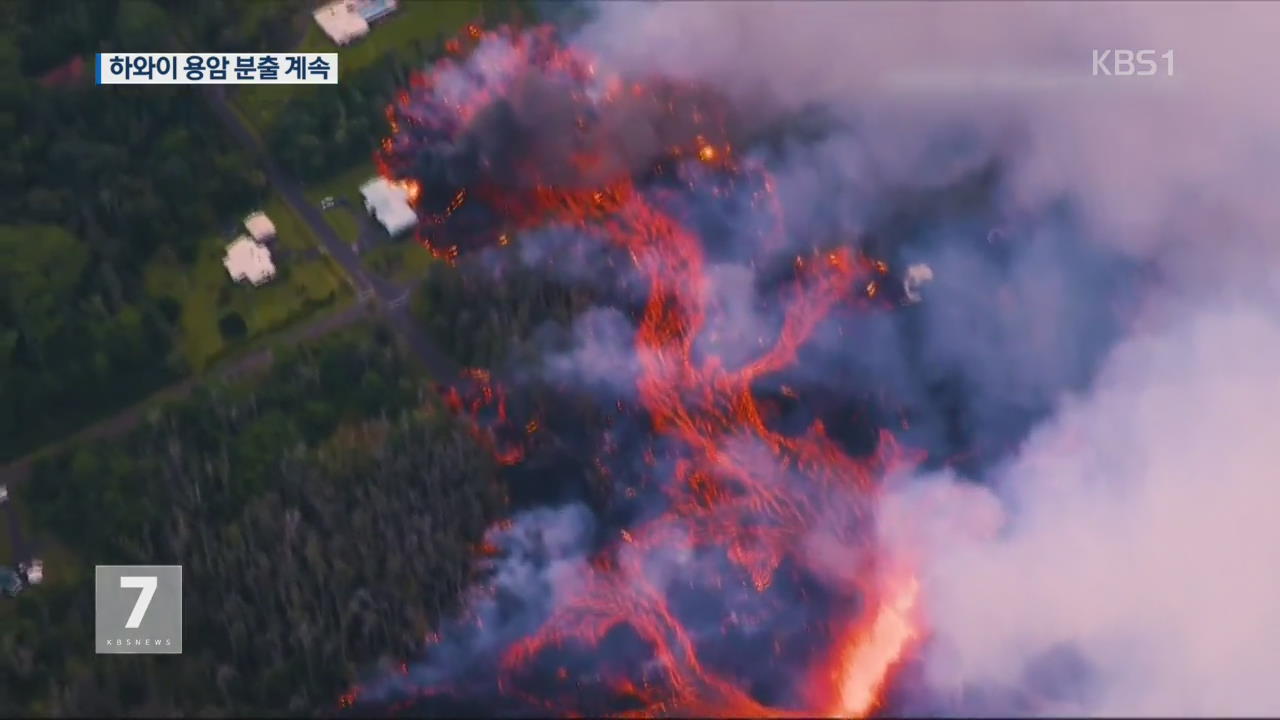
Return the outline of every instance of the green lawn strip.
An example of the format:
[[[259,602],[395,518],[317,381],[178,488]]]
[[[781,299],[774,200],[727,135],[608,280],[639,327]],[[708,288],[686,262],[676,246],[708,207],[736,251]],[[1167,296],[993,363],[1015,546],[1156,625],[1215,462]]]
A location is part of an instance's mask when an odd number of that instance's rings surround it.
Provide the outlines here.
[[[431,264],[438,261],[427,250],[410,238],[398,238],[365,253],[364,259],[370,269],[389,279],[397,282],[422,278]]]
[[[245,319],[249,338],[283,327],[307,311],[333,300],[342,286],[341,280],[333,274],[325,258],[321,257],[294,265],[287,265],[278,269],[277,279],[260,287],[237,285],[233,291],[230,307]]]
[[[377,169],[371,160],[355,166],[339,174],[320,182],[309,185],[306,190],[306,198],[318,207],[325,197],[345,198],[351,206],[345,208],[340,206],[323,211],[325,218],[343,240],[353,243],[359,238],[360,224],[351,214],[364,212],[363,199],[359,192],[359,186],[377,174]]]
[[[309,16],[307,32],[295,52],[337,52],[339,56],[339,82],[347,75],[367,67],[394,50],[408,50],[416,41],[431,42],[439,32],[449,34],[480,16],[481,0],[402,0],[399,9],[389,17],[374,24],[367,35],[348,46],[339,48],[324,34]],[[271,126],[282,108],[293,98],[315,90],[312,85],[246,85],[239,88],[232,98],[247,120],[261,133]]]
[[[411,48],[415,41],[433,42],[437,33],[452,34],[467,23],[480,18],[482,2],[478,0],[404,0],[396,13],[371,27],[368,35],[340,51],[340,67],[342,72],[356,72],[372,64],[394,50],[405,50]]]
[[[273,195],[266,204],[262,207],[262,211],[271,219],[276,228],[277,238],[273,246],[298,251],[304,251],[316,247],[318,243],[305,223],[284,200],[280,195]]]

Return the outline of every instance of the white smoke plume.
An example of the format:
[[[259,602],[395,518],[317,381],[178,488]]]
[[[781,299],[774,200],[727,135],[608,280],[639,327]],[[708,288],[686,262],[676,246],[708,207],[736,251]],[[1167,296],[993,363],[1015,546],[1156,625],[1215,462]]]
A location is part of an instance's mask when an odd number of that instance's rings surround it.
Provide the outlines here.
[[[1018,174],[1009,189],[1012,203],[1032,204],[1068,191],[1084,204],[1102,239],[1146,256],[1187,240],[1176,235],[1215,235],[1208,247],[1234,242],[1239,250],[1258,251],[1265,241],[1256,233],[1280,217],[1266,180],[1276,178],[1280,99],[1266,89],[1280,67],[1272,42],[1280,9],[1258,3],[941,3],[713,2],[639,3],[613,2],[600,5],[600,16],[579,38],[615,67],[709,81],[759,109],[796,110],[814,102],[837,108],[858,124],[864,151],[884,180],[929,183],[944,181],[928,158],[936,143],[960,123],[978,134],[990,152],[1009,152]],[[1092,76],[1092,50],[1109,48],[1174,50],[1174,76],[1111,78]],[[865,159],[846,153],[848,164],[865,171]]]
[[[1001,712],[1120,714],[1279,714],[1280,608],[1280,530],[1270,511],[1280,496],[1280,446],[1271,441],[1270,416],[1280,404],[1280,245],[1276,241],[1280,99],[1272,88],[1280,63],[1274,41],[1280,6],[1265,4],[684,2],[660,4],[610,2],[578,37],[614,66],[712,82],[744,102],[780,115],[816,104],[835,110],[856,132],[827,143],[823,164],[843,167],[851,182],[869,188],[856,207],[872,212],[879,185],[933,185],[992,156],[1004,159],[1011,173],[1001,188],[1008,213],[1032,212],[1067,197],[1086,220],[1078,241],[1120,250],[1152,271],[1139,313],[1088,388],[1058,399],[1055,411],[1015,453],[989,490],[949,477],[921,477],[892,494],[879,515],[884,538],[904,552],[920,553],[924,609],[932,637],[922,657],[925,684],[959,712],[973,692],[1030,694],[1030,704],[985,709]],[[1109,48],[1174,50],[1174,76],[1092,77],[1092,50]],[[1022,308],[1021,330],[1076,317],[1066,306],[1099,302],[1086,288],[1050,288],[1045,304]],[[1002,339],[1029,378],[1053,358],[1026,345],[1046,341],[1029,332]],[[1041,668],[1064,653],[1078,660],[1073,678],[1043,683]],[[1034,284],[1046,265],[1034,261],[1014,270],[1016,284]],[[964,137],[966,151],[942,160],[937,149]],[[793,189],[819,176],[793,172]],[[939,284],[957,280],[938,267]]]
[[[975,686],[1023,686],[1038,661],[1059,647],[1068,647],[1082,658],[1089,677],[1065,706],[1050,704],[1044,711],[1111,715],[1268,715],[1280,712],[1280,689],[1272,679],[1280,654],[1280,566],[1274,558],[1280,535],[1272,510],[1280,499],[1280,449],[1266,429],[1280,399],[1280,323],[1256,310],[1200,313],[1156,335],[1135,337],[1118,347],[1087,396],[1065,400],[1057,416],[1033,433],[1015,460],[1000,472],[995,494],[935,477],[890,497],[880,519],[890,543],[925,557],[922,582],[934,640],[926,656],[927,680],[935,691],[960,693]],[[966,522],[934,527],[940,518],[960,515]]]

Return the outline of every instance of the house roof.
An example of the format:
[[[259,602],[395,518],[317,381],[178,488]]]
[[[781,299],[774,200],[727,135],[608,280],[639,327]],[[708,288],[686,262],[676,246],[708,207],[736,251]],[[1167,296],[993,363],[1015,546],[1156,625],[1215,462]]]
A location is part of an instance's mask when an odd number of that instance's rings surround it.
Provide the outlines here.
[[[74,84],[78,82],[84,77],[85,61],[83,57],[77,55],[64,63],[40,76],[38,82],[45,87],[50,87]]]
[[[263,212],[257,211],[245,217],[244,224],[250,235],[254,240],[260,242],[274,237],[276,233],[275,226],[268,216]]]
[[[313,11],[313,17],[316,22],[336,45],[346,45],[351,41],[367,34],[369,27],[366,21],[356,9],[356,3],[351,0],[338,0]]]
[[[367,22],[373,22],[383,17],[397,9],[398,5],[397,0],[353,0],[354,4],[353,10],[361,16]]]
[[[256,285],[263,283],[275,276],[275,267],[272,261],[270,251],[247,236],[241,236],[227,246],[224,265],[232,279],[236,281],[246,281]]]
[[[380,176],[366,181],[360,188],[366,207],[391,235],[397,235],[415,226],[418,221],[417,213],[409,202],[408,192],[402,187]]]

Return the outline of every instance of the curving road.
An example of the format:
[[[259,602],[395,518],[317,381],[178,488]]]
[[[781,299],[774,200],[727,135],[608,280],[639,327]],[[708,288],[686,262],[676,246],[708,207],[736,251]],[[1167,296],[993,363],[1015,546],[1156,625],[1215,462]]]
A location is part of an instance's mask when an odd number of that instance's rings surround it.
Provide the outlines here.
[[[325,251],[341,266],[362,301],[373,301],[381,311],[387,323],[408,348],[437,379],[453,378],[462,368],[433,344],[418,327],[408,308],[411,289],[400,287],[366,268],[361,258],[328,224],[319,210],[307,199],[302,185],[276,164],[257,136],[226,99],[225,86],[201,85],[204,96],[216,115],[232,136],[262,164],[267,178],[273,187],[311,229]]]

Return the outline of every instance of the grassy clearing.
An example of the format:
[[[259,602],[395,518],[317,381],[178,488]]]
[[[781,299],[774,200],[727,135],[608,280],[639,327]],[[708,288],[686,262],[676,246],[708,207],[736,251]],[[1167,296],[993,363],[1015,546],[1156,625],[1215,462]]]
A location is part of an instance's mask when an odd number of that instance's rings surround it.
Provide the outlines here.
[[[350,209],[337,207],[324,212],[325,218],[341,238],[349,242],[354,242],[358,239],[360,226],[350,212],[363,212],[363,201],[359,193],[359,185],[378,173],[373,163],[370,161],[353,167],[324,181],[310,185],[306,191],[306,198],[318,206],[323,198],[330,196],[337,198],[344,198],[353,205]]]
[[[337,48],[308,16],[308,30],[296,52],[339,52],[339,83],[342,78],[365,68],[394,51],[408,51],[417,41],[434,42],[437,33],[450,34],[480,16],[481,0],[402,0],[400,8],[391,16],[373,26],[367,36],[344,48]],[[293,98],[303,93],[315,91],[313,85],[246,85],[235,94],[235,101],[249,122],[261,132],[271,127],[281,108]]]
[[[337,298],[343,287],[342,281],[331,267],[327,258],[321,257],[280,268],[280,276],[274,281],[258,288],[241,285],[233,287],[228,308],[240,314],[244,319],[248,328],[247,340],[282,327]]]
[[[422,278],[431,264],[437,261],[428,251],[411,239],[401,238],[366,253],[364,257],[367,265],[373,270],[383,276],[394,281],[402,281]]]
[[[170,261],[156,260],[147,268],[146,279],[148,291],[157,296],[165,295],[179,299],[181,306],[181,335],[178,345],[187,365],[193,372],[201,373],[222,356],[261,335],[283,327],[338,299],[348,292],[341,275],[328,256],[320,255],[303,259],[316,245],[305,224],[276,196],[264,208],[277,227],[277,247],[294,254],[294,259],[277,257],[277,277],[267,284],[257,287],[232,283],[221,262],[225,252],[225,238],[215,237],[205,240],[194,267],[184,267]],[[236,312],[244,319],[247,330],[246,337],[229,342],[219,330],[219,318],[230,312]]]
[[[262,209],[272,221],[276,228],[277,234],[276,246],[297,251],[304,251],[316,247],[317,243],[306,224],[285,202],[279,195],[273,195]]]
[[[360,230],[359,222],[352,214],[353,209],[336,207],[325,212],[325,219],[342,239],[352,244],[359,238]],[[358,205],[354,212],[363,212],[363,207]]]
[[[403,0],[397,13],[372,27],[368,36],[341,51],[340,64],[343,72],[356,72],[372,64],[393,51],[403,51],[412,48],[416,41],[434,42],[437,33],[451,34],[466,24],[480,18],[482,3],[478,0]],[[321,34],[321,41],[332,49],[332,44]]]

